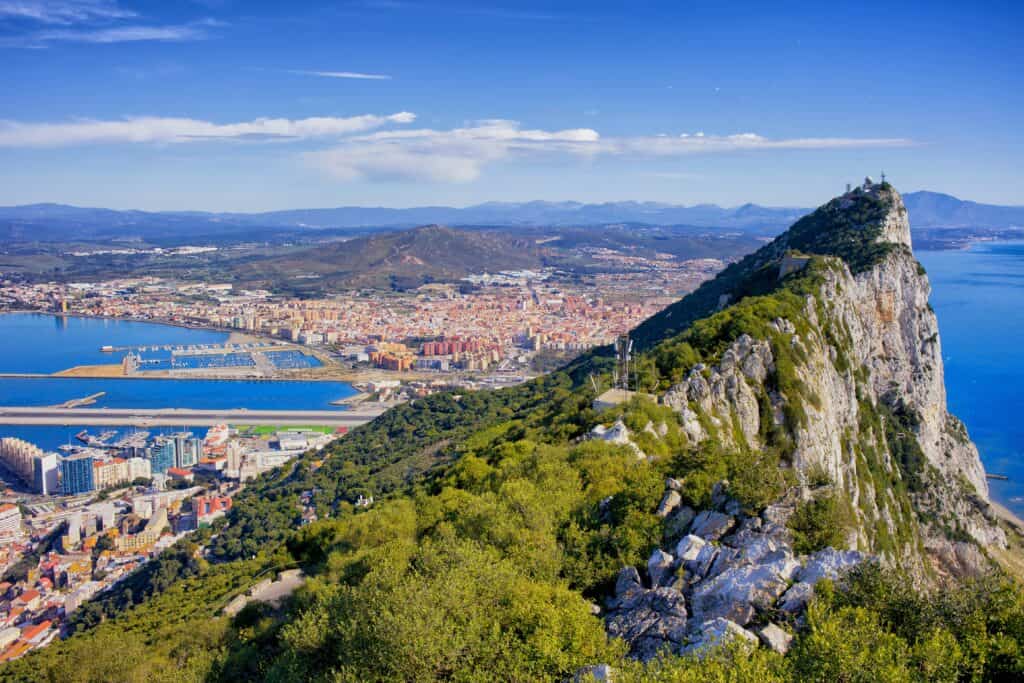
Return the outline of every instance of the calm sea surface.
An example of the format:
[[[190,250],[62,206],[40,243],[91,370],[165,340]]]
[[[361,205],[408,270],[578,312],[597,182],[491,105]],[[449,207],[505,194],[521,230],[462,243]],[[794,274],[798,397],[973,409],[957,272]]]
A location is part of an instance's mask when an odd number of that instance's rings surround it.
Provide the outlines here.
[[[979,243],[967,251],[915,252],[926,268],[933,287],[932,303],[939,320],[949,408],[965,422],[971,437],[977,445],[987,472],[1008,475],[1009,481],[990,481],[992,496],[1020,516],[1024,516],[1024,344],[1024,242]]]
[[[15,378],[0,378],[0,405],[47,406],[106,391],[93,407],[126,408],[174,407],[202,409],[342,409],[329,403],[356,393],[349,384],[338,382],[171,379]],[[225,333],[138,322],[69,317],[63,318],[42,314],[0,314],[0,373],[50,373],[78,365],[119,362],[122,355],[99,352],[101,345],[136,346],[162,344],[218,344],[227,340]],[[49,450],[67,441],[69,433],[77,432],[80,428],[0,425],[0,436],[19,436]],[[90,432],[97,433],[101,428],[91,427]]]

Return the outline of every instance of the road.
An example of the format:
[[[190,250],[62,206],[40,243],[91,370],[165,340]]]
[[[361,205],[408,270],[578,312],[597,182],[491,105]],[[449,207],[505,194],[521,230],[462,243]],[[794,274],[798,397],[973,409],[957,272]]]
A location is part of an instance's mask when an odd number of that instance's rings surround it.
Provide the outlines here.
[[[207,426],[224,423],[263,425],[314,425],[354,427],[371,421],[381,413],[384,409],[362,408],[348,411],[332,410],[250,410],[242,409],[208,410],[180,408],[142,409],[35,407],[0,407],[0,424],[37,425],[84,425],[118,426],[125,425],[142,427],[149,426]]]

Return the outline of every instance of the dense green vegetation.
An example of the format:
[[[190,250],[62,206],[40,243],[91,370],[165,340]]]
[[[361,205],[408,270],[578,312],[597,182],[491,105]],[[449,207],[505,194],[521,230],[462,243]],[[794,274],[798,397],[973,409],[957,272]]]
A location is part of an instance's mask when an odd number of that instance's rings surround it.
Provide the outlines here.
[[[796,222],[788,231],[772,242],[728,267],[713,279],[704,283],[695,291],[638,326],[632,334],[639,348],[646,349],[689,328],[692,324],[716,311],[725,303],[733,304],[748,296],[768,293],[776,287],[779,263],[787,251],[794,250],[808,254],[836,256],[843,259],[855,274],[868,268],[894,249],[893,245],[875,242],[881,233],[880,221],[894,202],[893,190],[884,183],[878,196],[859,191],[847,198],[837,198]]]
[[[822,470],[804,473],[808,492],[789,521],[797,553],[841,545],[857,512],[874,547],[892,556],[918,543],[911,497],[928,475],[915,434],[917,417],[900,404],[876,405],[863,393],[866,370],[851,367],[843,330],[810,330],[805,308],[834,259],[813,259],[805,270],[778,280],[777,258],[789,248],[832,253],[861,266],[884,253],[857,245],[884,202],[858,194],[850,217],[827,204],[757,258],[726,271],[725,282],[735,304],[716,313],[720,283],[683,300],[674,313],[649,321],[647,343],[637,362],[640,385],[654,392],[678,382],[700,363],[711,364],[743,333],[769,342],[775,363],[757,398],[762,420],[754,446],[736,422],[696,413],[709,438],[694,446],[685,435],[677,413],[642,396],[598,414],[590,406],[597,390],[608,386],[610,359],[601,350],[537,381],[504,391],[435,395],[395,409],[325,450],[258,478],[238,498],[224,525],[175,547],[75,615],[76,636],[0,668],[0,681],[215,681],[568,680],[580,667],[605,662],[616,668],[615,681],[998,681],[1024,678],[1024,593],[1017,584],[995,574],[953,590],[924,590],[900,572],[867,563],[837,584],[822,582],[805,617],[771,616],[796,636],[789,656],[735,644],[700,660],[667,655],[646,665],[627,659],[623,642],[609,639],[591,607],[607,596],[621,566],[643,564],[654,547],[674,540],[674,532],[655,512],[669,476],[679,481],[684,503],[708,508],[717,483],[751,515],[795,489],[792,434],[819,399],[799,379],[812,331],[826,337],[858,386],[860,425],[843,436],[864,494],[858,511]],[[252,604],[230,620],[219,612],[232,596],[276,570],[300,565],[310,579],[281,608]],[[619,419],[630,429],[633,446],[579,438],[598,424],[608,426]],[[319,520],[299,527],[302,496],[311,497]],[[784,416],[776,422],[769,394],[783,399]],[[377,500],[368,510],[351,505],[360,494]],[[886,509],[897,530],[872,515]],[[773,322],[780,317],[790,322],[791,332]],[[208,540],[207,556],[196,552]]]

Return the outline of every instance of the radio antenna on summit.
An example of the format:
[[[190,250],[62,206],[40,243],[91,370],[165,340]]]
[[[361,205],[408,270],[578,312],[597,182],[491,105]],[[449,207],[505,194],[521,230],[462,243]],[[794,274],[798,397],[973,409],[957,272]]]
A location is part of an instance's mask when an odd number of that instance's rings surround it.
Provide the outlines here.
[[[615,346],[617,359],[615,378],[615,387],[629,392],[630,363],[632,359],[631,355],[633,344],[627,333],[616,338]]]

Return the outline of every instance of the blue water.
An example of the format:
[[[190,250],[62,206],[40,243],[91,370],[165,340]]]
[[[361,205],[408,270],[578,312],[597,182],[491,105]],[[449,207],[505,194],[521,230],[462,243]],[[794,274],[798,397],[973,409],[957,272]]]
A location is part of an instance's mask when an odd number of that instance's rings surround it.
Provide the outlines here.
[[[0,406],[49,406],[106,391],[92,407],[125,408],[171,407],[201,409],[275,409],[344,410],[330,402],[355,394],[353,388],[344,382],[170,379],[14,378],[0,378]],[[78,365],[118,362],[122,355],[100,352],[101,345],[123,346],[210,344],[223,344],[228,336],[224,333],[147,323],[31,314],[0,314],[0,373],[50,373]],[[17,426],[0,424],[0,436],[17,436],[52,450],[81,430],[82,426]],[[281,357],[281,362],[300,368],[304,354],[292,351]],[[103,431],[103,427],[88,427],[91,434]],[[197,428],[198,434],[205,434],[205,428]]]
[[[926,268],[933,287],[932,302],[939,321],[949,409],[964,421],[971,437],[977,445],[987,472],[1009,475],[1010,481],[990,481],[991,496],[1024,517],[1024,352],[1020,343],[1024,337],[1024,242],[979,243],[966,251],[917,252],[917,256]]]
[[[0,406],[49,406],[92,395],[102,391],[107,393],[88,408],[150,408],[165,407],[207,409],[310,409],[317,410],[344,409],[329,403],[356,393],[349,385],[341,382],[237,380],[170,379],[19,378],[2,378],[0,382]]]
[[[173,344],[223,344],[227,339],[227,333],[140,322],[79,317],[66,317],[27,313],[0,315],[0,373],[53,373],[78,365],[89,365],[121,362],[124,353],[106,353],[99,350],[101,346],[135,346]]]

